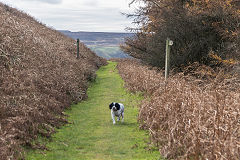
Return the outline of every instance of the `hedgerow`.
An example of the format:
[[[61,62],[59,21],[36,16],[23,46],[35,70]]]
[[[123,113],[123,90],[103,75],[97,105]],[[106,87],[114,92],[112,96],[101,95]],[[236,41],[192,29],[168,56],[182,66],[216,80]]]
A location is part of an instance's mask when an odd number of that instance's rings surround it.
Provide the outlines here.
[[[162,70],[144,65],[138,61],[132,60],[123,60],[118,63],[119,72],[125,82],[125,86],[130,90],[134,92],[141,92],[145,93],[146,98],[141,104],[139,112],[139,117],[140,127],[149,131],[152,141],[158,146],[161,153],[164,157],[171,159],[221,159],[236,160],[240,159],[240,148],[239,144],[240,140],[240,79],[234,76],[224,77],[225,73],[222,71],[215,71],[206,66],[198,66],[198,69],[194,71],[188,67],[185,71],[171,76],[166,82]],[[196,69],[196,66],[191,67]]]

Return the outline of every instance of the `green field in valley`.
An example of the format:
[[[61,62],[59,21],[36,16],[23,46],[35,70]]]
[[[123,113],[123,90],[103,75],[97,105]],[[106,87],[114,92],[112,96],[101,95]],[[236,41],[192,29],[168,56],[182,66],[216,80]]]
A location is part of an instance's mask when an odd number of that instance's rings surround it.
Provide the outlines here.
[[[128,55],[121,51],[119,46],[115,45],[117,46],[106,46],[92,45],[87,46],[99,56],[102,57],[109,59],[112,58],[124,58],[128,57]]]

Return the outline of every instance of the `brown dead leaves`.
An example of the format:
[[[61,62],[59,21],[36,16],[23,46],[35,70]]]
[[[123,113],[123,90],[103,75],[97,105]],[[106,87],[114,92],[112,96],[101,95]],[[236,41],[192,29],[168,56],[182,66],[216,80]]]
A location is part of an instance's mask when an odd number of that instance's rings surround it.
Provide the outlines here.
[[[224,79],[218,77],[210,81],[204,81],[191,77],[184,77],[181,73],[170,78],[166,84],[164,81],[164,77],[161,71],[155,69],[151,69],[135,61],[127,61],[119,61],[118,68],[120,73],[126,83],[126,86],[132,91],[143,91],[146,95],[150,96],[150,101],[148,97],[143,101],[140,108],[139,119],[142,128],[149,130],[153,142],[158,145],[162,155],[168,158],[179,159],[222,159],[235,160],[240,159],[240,93],[239,80],[233,79]]]
[[[72,39],[66,37],[57,31],[53,30],[38,22],[28,15],[6,5],[0,3],[0,92],[0,159],[15,159],[23,157],[19,145],[27,145],[35,148],[42,146],[33,145],[31,141],[41,135],[48,137],[54,132],[54,127],[57,127],[66,122],[63,112],[65,108],[69,107],[71,103],[77,102],[87,97],[86,92],[88,81],[95,78],[95,71],[102,65],[106,63],[106,61],[98,57],[83,44],[80,45],[80,59],[76,60],[76,42]]]

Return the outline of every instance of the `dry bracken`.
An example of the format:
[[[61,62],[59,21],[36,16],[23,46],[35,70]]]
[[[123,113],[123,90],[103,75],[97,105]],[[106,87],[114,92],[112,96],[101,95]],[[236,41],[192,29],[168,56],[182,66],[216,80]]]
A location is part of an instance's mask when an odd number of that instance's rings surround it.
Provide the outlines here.
[[[204,80],[180,73],[170,77],[166,83],[162,71],[157,70],[144,65],[134,60],[124,60],[119,61],[118,68],[121,75],[125,82],[126,87],[130,90],[135,92],[140,91],[144,92],[147,98],[140,105],[139,120],[141,124],[141,128],[148,129],[152,140],[159,148],[162,155],[171,159],[207,159],[211,160],[216,159],[236,160],[240,159],[240,87],[239,79],[232,77],[230,79],[222,78],[223,74],[219,73],[211,80]]]
[[[26,145],[33,147],[42,147],[39,145],[34,145],[31,143],[39,134],[47,137],[54,132],[54,128],[66,122],[63,112],[65,108],[70,106],[71,103],[80,101],[86,97],[87,81],[95,79],[95,71],[102,65],[106,63],[104,60],[98,57],[85,46],[80,43],[80,58],[77,60],[75,55],[76,50],[75,41],[52,29],[48,28],[44,25],[38,22],[28,15],[6,5],[0,3],[0,92],[0,159],[19,159],[23,156],[19,146]]]

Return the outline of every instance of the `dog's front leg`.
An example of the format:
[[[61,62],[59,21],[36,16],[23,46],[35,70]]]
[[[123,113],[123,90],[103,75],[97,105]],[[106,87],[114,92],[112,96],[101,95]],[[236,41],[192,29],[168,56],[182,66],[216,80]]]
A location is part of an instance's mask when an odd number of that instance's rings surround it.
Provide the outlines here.
[[[120,114],[117,118],[117,121],[120,121]]]
[[[115,116],[113,112],[114,111],[111,111],[111,115],[113,123],[113,124],[117,123],[115,121]]]
[[[124,113],[123,111],[121,115],[122,117],[122,122],[124,122]]]

